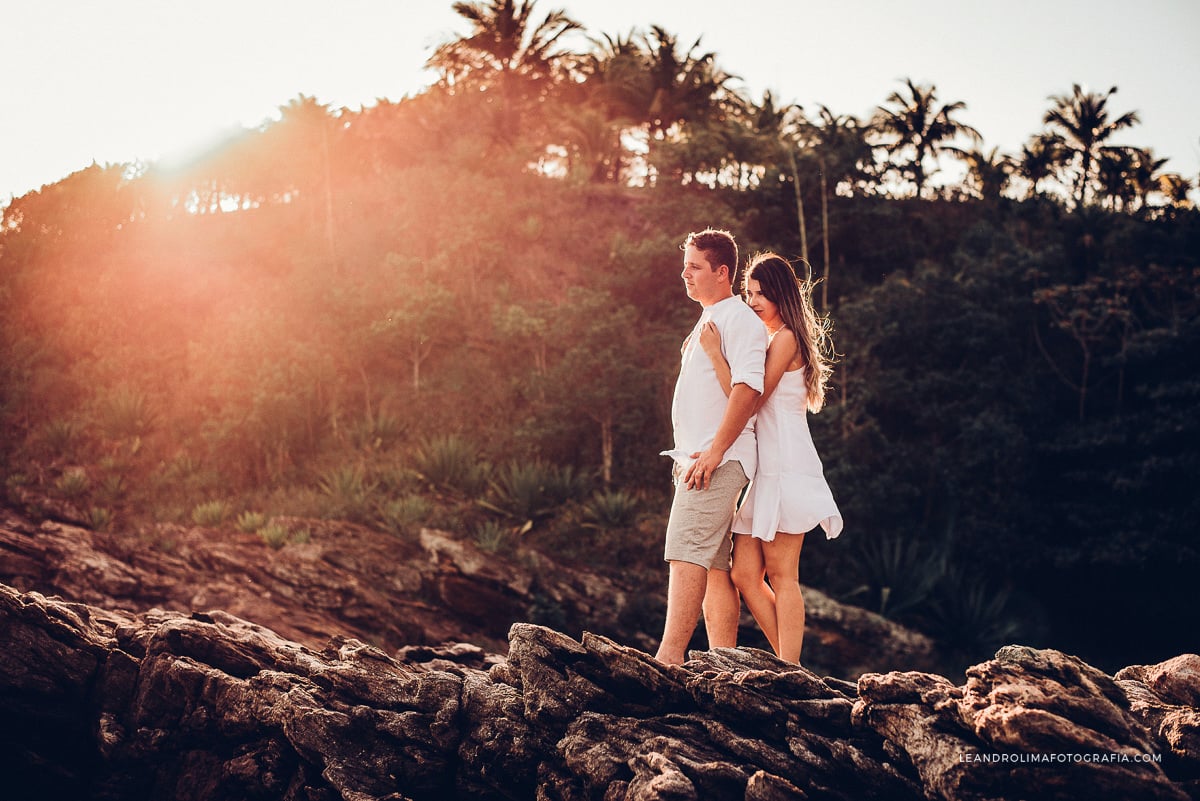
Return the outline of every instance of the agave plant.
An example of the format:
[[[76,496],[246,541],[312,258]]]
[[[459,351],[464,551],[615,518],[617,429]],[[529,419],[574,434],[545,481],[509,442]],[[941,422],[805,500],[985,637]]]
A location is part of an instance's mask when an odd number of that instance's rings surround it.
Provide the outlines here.
[[[153,425],[156,414],[151,410],[145,393],[126,384],[116,388],[99,402],[98,412],[100,426],[110,437],[119,438],[142,436]]]
[[[40,434],[41,440],[45,448],[50,452],[57,455],[68,453],[73,445],[77,442],[83,432],[82,427],[75,419],[58,419],[45,424],[41,429]]]
[[[379,512],[380,522],[391,532],[399,535],[411,533],[413,529],[424,523],[434,509],[429,500],[422,496],[413,494],[394,499],[386,503]]]
[[[386,449],[398,440],[404,431],[404,423],[401,418],[381,408],[378,412],[367,414],[351,427],[351,434],[352,440],[357,447],[367,450],[382,450]]]
[[[230,505],[226,500],[213,500],[199,504],[193,508],[191,515],[192,521],[199,526],[212,527],[220,526],[226,521],[232,512]]]
[[[482,550],[493,553],[499,552],[509,545],[513,535],[512,530],[495,520],[486,520],[475,529],[474,536],[475,544]]]
[[[918,541],[901,535],[886,534],[865,542],[853,558],[863,583],[849,594],[853,597],[865,597],[867,607],[886,617],[892,618],[920,607],[928,601],[934,588],[946,572],[946,555],[935,552]]]
[[[533,523],[555,515],[563,505],[573,500],[587,490],[585,480],[570,467],[559,467],[540,460],[530,462],[512,461],[497,470],[490,484],[489,498],[478,501],[482,507],[517,520]]]
[[[88,490],[90,483],[87,473],[82,467],[72,467],[64,471],[55,482],[55,489],[66,499],[76,499],[80,497]]]
[[[102,507],[91,507],[87,514],[87,521],[89,526],[96,531],[108,531],[113,521],[113,515],[109,509]]]
[[[241,513],[237,519],[236,525],[239,530],[248,533],[256,532],[268,523],[268,517],[262,513],[248,510]]]
[[[271,522],[257,530],[257,534],[267,546],[273,549],[278,549],[283,547],[287,542],[289,535],[289,531],[286,526],[276,522]]]
[[[1011,591],[1005,587],[998,587],[978,576],[971,575],[960,566],[952,566],[942,577],[922,617],[925,627],[948,652],[963,662],[963,666],[990,657],[1000,646],[1009,643],[1022,629],[1013,613]]]
[[[318,487],[328,503],[324,511],[328,517],[342,517],[353,520],[365,520],[369,515],[370,498],[378,486],[376,482],[368,479],[363,468],[358,465],[344,465],[328,471],[319,480]]]
[[[608,490],[596,493],[583,506],[584,527],[608,530],[629,528],[636,523],[639,511],[639,502],[636,496],[622,490]]]
[[[428,439],[413,454],[413,468],[421,478],[434,487],[474,496],[482,492],[486,486],[486,467],[482,462],[478,450],[463,438],[456,435],[447,435]]]

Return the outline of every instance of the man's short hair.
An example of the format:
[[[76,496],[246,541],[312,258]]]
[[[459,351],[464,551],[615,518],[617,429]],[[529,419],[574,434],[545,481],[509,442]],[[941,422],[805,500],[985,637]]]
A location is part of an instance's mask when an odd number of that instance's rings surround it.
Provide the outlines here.
[[[680,248],[684,249],[689,245],[704,253],[714,270],[722,265],[727,266],[731,282],[738,269],[738,249],[733,235],[729,231],[707,228],[701,231],[690,233]]]

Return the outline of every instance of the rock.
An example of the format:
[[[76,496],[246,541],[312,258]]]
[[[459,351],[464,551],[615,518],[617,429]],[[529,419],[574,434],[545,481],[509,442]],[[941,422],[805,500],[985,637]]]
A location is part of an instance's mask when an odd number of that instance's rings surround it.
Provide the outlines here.
[[[1192,654],[1184,654],[1156,665],[1148,666],[1130,666],[1117,673],[1116,679],[1131,679],[1142,682],[1158,696],[1170,704],[1192,706],[1200,706],[1200,655]]]
[[[389,651],[411,647],[439,648],[447,643],[472,643],[487,652],[504,653],[509,627],[515,622],[555,620],[556,627],[599,632],[650,651],[661,633],[662,618],[635,612],[665,599],[665,571],[660,564],[643,566],[652,578],[632,572],[622,582],[555,562],[533,550],[485,554],[469,542],[429,528],[406,538],[344,522],[277,518],[290,532],[308,531],[307,540],[271,550],[257,536],[235,530],[164,525],[140,532],[98,532],[59,521],[37,522],[0,505],[0,581],[22,590],[60,596],[101,608],[146,612],[155,608],[188,614],[219,610],[262,625],[288,639],[318,650],[333,637],[350,636]],[[806,589],[808,616],[806,660],[823,672],[846,676],[898,666],[916,670],[934,670],[940,658],[930,639],[864,610],[839,604],[816,590]]]
[[[956,687],[943,678],[913,673],[864,676],[859,682],[860,696],[854,711],[856,722],[881,732],[896,751],[904,753],[920,775],[923,783],[941,797],[967,799],[1008,798],[1102,798],[1187,799],[1188,792],[1165,773],[1156,739],[1130,708],[1130,703],[1113,678],[1075,658],[1057,651],[1010,646],[1000,650],[994,659],[968,669],[966,686]]]
[[[394,655],[356,639],[340,636],[315,649],[227,613],[113,612],[0,585],[0,767],[5,769],[7,797],[47,799],[349,799],[598,801],[604,799],[1013,799],[1195,798],[1194,752],[1185,741],[1178,758],[1143,761],[1167,740],[1146,725],[1176,711],[1197,714],[1172,688],[1165,698],[1140,679],[1178,670],[1168,663],[1134,670],[1117,680],[1060,651],[1010,647],[969,670],[962,687],[941,676],[912,671],[862,675],[856,687],[777,660],[769,653],[747,648],[694,652],[683,666],[667,666],[601,635],[585,634],[579,641],[545,627],[517,623],[509,632],[508,658],[468,645],[407,649]],[[1055,754],[1077,754],[1088,759],[1041,760]]]
[[[1200,716],[1195,699],[1195,682],[1200,655],[1185,654],[1156,665],[1127,667],[1117,673],[1115,679],[1128,700],[1131,712],[1149,730],[1155,741],[1155,747],[1164,754],[1164,763],[1175,776],[1186,777],[1193,798],[1200,798]]]

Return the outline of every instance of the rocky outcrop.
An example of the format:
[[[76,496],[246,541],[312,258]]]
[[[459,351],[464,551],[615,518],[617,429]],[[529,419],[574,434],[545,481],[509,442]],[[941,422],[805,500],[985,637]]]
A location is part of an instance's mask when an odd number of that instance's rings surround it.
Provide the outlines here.
[[[271,550],[256,536],[235,530],[165,525],[142,531],[97,532],[59,520],[36,521],[0,506],[0,581],[21,590],[59,596],[101,608],[142,612],[156,608],[188,613],[219,609],[264,626],[293,641],[318,650],[333,636],[351,636],[390,652],[406,647],[466,641],[501,654],[507,647],[507,633],[514,622],[538,622],[571,632],[592,631],[652,651],[661,632],[666,571],[660,563],[631,566],[628,575],[616,579],[557,562],[531,549],[491,554],[447,533],[428,529],[404,537],[348,523],[319,520],[283,520],[290,529],[308,531],[307,540]],[[807,587],[806,661],[823,671],[845,676],[883,669],[935,670],[940,662],[934,644],[926,637],[865,610],[839,603]],[[756,631],[747,615],[746,633]]]
[[[967,672],[964,684],[921,671],[865,674],[854,684],[817,675],[751,648],[697,652],[685,666],[664,666],[640,651],[590,633],[578,640],[529,623],[512,626],[505,658],[472,646],[412,647],[394,656],[354,639],[337,638],[316,650],[226,613],[114,612],[0,586],[0,758],[9,799],[99,799],[536,799],[567,801],[629,799],[1170,799],[1200,798],[1200,753],[1197,749],[1198,656],[1186,655],[1159,665],[1127,668],[1114,678],[1060,652],[1009,646]]]

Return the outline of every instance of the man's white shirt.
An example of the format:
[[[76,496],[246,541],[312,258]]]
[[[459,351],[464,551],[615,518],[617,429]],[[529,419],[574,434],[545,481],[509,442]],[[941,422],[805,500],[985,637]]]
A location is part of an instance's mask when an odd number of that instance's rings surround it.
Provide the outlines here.
[[[732,296],[704,309],[682,352],[681,366],[672,404],[672,418],[675,448],[661,453],[672,458],[685,470],[693,461],[692,454],[703,452],[712,445],[729,401],[722,388],[711,360],[699,343],[702,325],[711,320],[715,324],[721,336],[722,351],[731,368],[731,385],[744,384],[759,393],[763,391],[765,357],[768,339],[766,329],[756,314],[738,296]],[[752,417],[726,452],[722,461],[739,460],[749,480],[753,478],[758,460]]]

